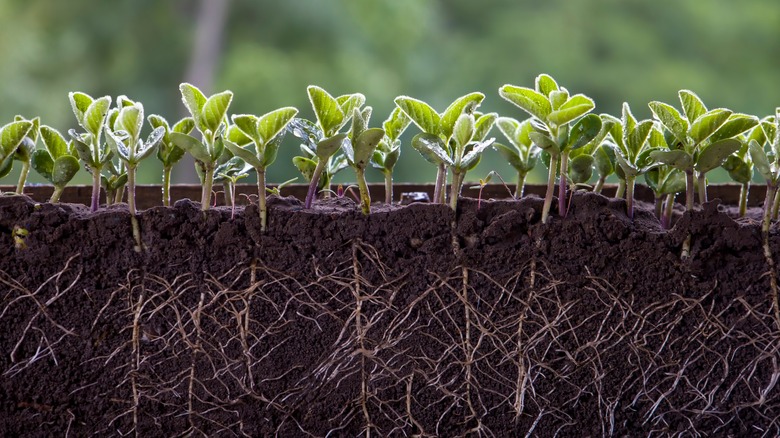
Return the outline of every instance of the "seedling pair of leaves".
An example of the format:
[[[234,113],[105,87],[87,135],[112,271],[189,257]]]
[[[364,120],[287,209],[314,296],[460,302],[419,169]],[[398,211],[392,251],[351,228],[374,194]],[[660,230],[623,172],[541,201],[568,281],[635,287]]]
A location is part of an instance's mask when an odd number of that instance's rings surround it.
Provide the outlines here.
[[[194,122],[195,127],[200,132],[202,141],[184,132],[169,132],[169,140],[176,146],[191,154],[202,172],[202,186],[201,209],[205,211],[210,208],[214,173],[224,149],[223,136],[227,128],[226,115],[234,94],[229,91],[217,93],[207,98],[197,87],[188,83],[181,83],[180,88],[183,103],[188,110]]]
[[[727,158],[741,148],[741,142],[735,137],[751,129],[758,124],[758,118],[743,114],[736,114],[729,110],[721,108],[709,110],[695,93],[682,89],[678,94],[683,110],[682,114],[672,106],[661,102],[650,102],[649,106],[655,117],[668,131],[673,137],[674,148],[670,150],[658,150],[651,153],[652,159],[681,170],[686,173],[686,208],[693,209],[694,178],[698,181],[699,202],[706,202],[706,173],[722,165]]]
[[[769,152],[765,149],[763,143],[758,143],[762,136],[758,133],[755,138],[751,138],[748,145],[750,157],[758,173],[765,179],[767,186],[767,192],[764,205],[764,218],[763,225],[764,233],[768,233],[773,207],[778,189],[778,183],[780,183],[780,128],[778,127],[780,118],[780,108],[777,108],[774,119],[765,119],[760,126],[764,134],[764,138],[769,144]]]
[[[31,160],[32,168],[54,186],[54,191],[49,202],[58,202],[64,189],[80,169],[79,162],[73,139],[68,143],[59,131],[44,124],[40,129],[40,136],[44,145],[44,149],[38,149],[33,152]]]
[[[493,144],[494,139],[485,140],[497,118],[497,113],[482,114],[475,111],[484,99],[484,94],[476,92],[459,97],[446,108],[444,112],[438,113],[427,103],[410,97],[402,96],[395,99],[396,105],[423,131],[412,139],[412,146],[429,162],[437,166],[438,170],[434,193],[434,203],[445,203],[445,187],[448,170],[452,169],[452,177],[449,204],[455,210],[462,183],[467,172],[477,166],[484,151]]]
[[[93,181],[92,187],[91,212],[97,211],[99,204],[99,198],[101,182],[101,171],[106,164],[113,156],[113,152],[106,143],[101,142],[102,135],[112,100],[110,96],[105,96],[95,99],[85,93],[77,92],[70,92],[69,98],[74,115],[84,132],[80,133],[74,129],[68,131],[74,142],[74,146],[79,158],[84,164],[87,171],[91,173]]]
[[[151,126],[155,129],[162,128],[164,133],[157,149],[156,157],[163,164],[163,180],[162,184],[163,206],[170,206],[170,195],[171,173],[173,166],[182,159],[185,154],[185,150],[177,146],[171,139],[170,134],[173,132],[187,135],[191,133],[195,126],[194,118],[190,117],[185,117],[180,120],[171,127],[168,122],[164,117],[153,114],[147,118]]]
[[[537,76],[534,89],[505,84],[498,90],[501,97],[517,106],[533,117],[530,122],[533,129],[528,135],[531,141],[550,155],[550,161],[547,192],[542,214],[542,221],[546,224],[553,197],[556,173],[560,170],[559,195],[559,215],[566,216],[566,197],[569,156],[572,152],[593,142],[602,130],[602,121],[600,117],[590,113],[595,106],[593,100],[583,94],[570,95],[567,89],[559,86],[551,76],[544,74]]]
[[[511,146],[508,146],[501,143],[494,143],[493,148],[500,153],[517,172],[517,182],[514,197],[519,198],[523,196],[525,181],[527,175],[536,166],[541,150],[534,144],[529,135],[534,130],[529,120],[519,122],[513,118],[505,117],[499,117],[496,122],[498,128],[506,138]]]
[[[12,170],[13,162],[17,155],[24,156],[29,155],[33,152],[29,150],[29,144],[30,140],[28,137],[32,130],[36,129],[35,135],[37,138],[37,127],[33,121],[23,120],[16,120],[0,128],[0,177],[6,176]],[[17,192],[20,192],[19,187],[17,187]],[[20,148],[25,150],[20,152]],[[25,162],[29,163],[29,159]]]
[[[401,149],[401,144],[400,137],[412,121],[398,106],[391,113],[387,120],[383,121],[383,127],[385,134],[384,138],[380,142],[372,157],[371,162],[372,166],[380,170],[384,176],[385,180],[385,203],[389,205],[393,199],[393,170],[400,157]]]
[[[366,215],[370,214],[371,199],[365,177],[365,172],[366,168],[369,164],[374,153],[385,136],[385,131],[381,128],[370,128],[368,127],[372,111],[372,107],[368,106],[363,108],[355,108],[353,112],[351,128],[346,139],[343,141],[341,146],[348,163],[355,171],[360,195],[360,200],[362,212]]]

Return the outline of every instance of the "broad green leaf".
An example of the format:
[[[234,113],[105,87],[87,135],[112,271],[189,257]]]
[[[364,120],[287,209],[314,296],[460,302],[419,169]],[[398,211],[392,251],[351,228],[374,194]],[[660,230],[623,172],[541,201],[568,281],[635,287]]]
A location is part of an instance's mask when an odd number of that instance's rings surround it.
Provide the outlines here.
[[[360,109],[354,109],[352,117],[352,122],[349,134],[349,139],[355,139],[367,128],[368,122],[364,117]]]
[[[434,109],[424,102],[410,97],[400,96],[395,99],[396,105],[425,133],[436,135],[440,134],[441,117]]]
[[[126,131],[112,131],[106,127],[105,131],[106,135],[106,141],[111,149],[115,153],[124,161],[134,160],[134,151],[126,146],[124,142],[129,138]]]
[[[662,182],[658,190],[661,195],[675,194],[683,192],[686,190],[685,173],[677,169],[672,169]]]
[[[677,140],[685,145],[687,144],[688,123],[675,108],[667,104],[661,102],[653,101],[648,104],[651,110],[655,116],[670,133],[675,136]]]
[[[635,125],[635,126],[630,133],[627,138],[626,146],[629,151],[629,158],[632,159],[636,157],[642,150],[649,137],[651,131],[653,127],[653,122],[649,120],[645,120]]]
[[[458,145],[462,148],[470,142],[474,134],[474,129],[475,121],[473,115],[463,113],[460,116],[455,123],[452,135]]]
[[[160,146],[163,140],[165,133],[164,127],[157,127],[149,135],[141,148],[138,152],[136,157],[136,162],[143,160],[149,156]]]
[[[400,156],[400,151],[401,151],[400,147],[393,147],[386,155],[384,161],[384,168],[390,171],[392,171],[398,160]]]
[[[91,148],[88,144],[84,142],[82,138],[74,129],[70,129],[68,132],[73,140],[73,145],[80,159],[90,166],[94,168],[97,163],[95,163]]]
[[[572,158],[569,163],[569,174],[573,183],[578,184],[587,183],[592,176],[594,160],[594,157],[590,155],[579,155],[579,156]]]
[[[69,98],[71,105],[72,110],[80,126],[84,126],[84,116],[87,110],[92,103],[94,99],[90,96],[84,93],[78,92],[69,92]]]
[[[477,92],[473,92],[458,98],[442,113],[440,123],[441,131],[440,133],[446,138],[450,138],[453,134],[456,122],[462,114],[471,114],[481,103],[485,97],[484,93]]]
[[[74,157],[70,155],[62,155],[53,162],[53,167],[50,181],[56,186],[63,186],[70,182],[79,170],[80,166],[79,161]]]
[[[547,118],[548,121],[557,125],[562,125],[568,123],[589,112],[595,107],[593,100],[582,94],[577,94],[570,98],[562,105],[557,110],[550,113]]]
[[[613,147],[608,144],[610,143],[604,143],[594,151],[594,156],[595,166],[599,174],[606,177],[614,173],[614,168],[616,161],[615,155]]]
[[[354,145],[354,156],[353,161],[356,166],[360,168],[365,168],[368,164],[373,153],[376,149],[379,143],[385,135],[384,129],[378,128],[371,128],[361,133],[357,138]]]
[[[0,129],[0,159],[4,159],[12,155],[26,136],[27,136],[33,125],[31,121],[16,121],[7,124]]]
[[[204,127],[214,133],[216,132],[223,120],[233,97],[233,93],[229,91],[225,91],[213,95],[207,99],[201,111],[201,119]]]
[[[735,139],[724,139],[705,146],[698,155],[694,169],[701,173],[706,173],[722,165],[726,158],[740,149],[741,143]]]
[[[752,140],[756,140],[761,146],[767,142],[767,138],[763,126],[764,121],[761,121],[757,126],[753,128],[747,136],[747,141]]]
[[[46,149],[53,159],[59,158],[59,157],[68,153],[68,145],[61,133],[55,129],[46,125],[40,126],[40,134],[43,142]]]
[[[398,139],[412,121],[400,107],[396,106],[391,113],[387,120],[382,124],[388,138],[394,141]]]
[[[212,161],[208,151],[202,142],[195,138],[187,134],[172,132],[169,135],[172,142],[177,146],[191,154],[196,160],[206,163],[211,163]]]
[[[684,171],[692,169],[693,163],[693,157],[683,150],[652,150],[649,156],[656,162],[665,164]]]
[[[622,121],[613,116],[605,114],[600,117],[602,117],[603,124],[608,123],[610,128],[609,133],[614,143],[622,149],[627,151],[624,141],[624,133]]]
[[[336,100],[346,118],[353,114],[354,109],[362,107],[365,103],[366,99],[364,95],[360,93],[356,93],[339,96]]]
[[[50,154],[45,150],[38,150],[33,153],[31,160],[31,166],[34,170],[48,181],[52,182],[52,175],[54,164],[54,162]]]
[[[663,134],[662,134],[655,125],[651,130],[651,131],[648,137],[648,141],[651,148],[668,148],[668,144],[667,144]]]
[[[477,120],[476,118],[473,139],[476,141],[482,141],[486,138],[496,121],[498,117],[498,113],[489,113],[481,115]]]
[[[185,117],[180,120],[170,129],[171,131],[186,134],[188,134],[194,129],[195,125],[194,119],[191,117]]]
[[[317,143],[315,152],[317,156],[320,160],[326,160],[341,148],[343,141],[347,138],[347,134],[337,134],[337,135],[327,138]]]
[[[298,169],[307,181],[311,181],[313,174],[317,164],[315,161],[305,157],[297,156],[293,158],[293,163]]]
[[[696,121],[692,123],[689,129],[689,135],[693,140],[695,144],[700,143],[708,138],[712,134],[722,125],[728,120],[732,113],[730,110],[722,109],[714,109],[699,117]]]
[[[549,98],[551,105],[552,111],[558,110],[564,104],[569,100],[569,95],[568,91],[564,90],[554,90],[549,94]]]
[[[522,109],[532,116],[545,122],[552,111],[551,103],[546,96],[532,89],[510,85],[506,84],[499,89],[499,93],[501,97]]]
[[[550,96],[550,93],[559,89],[558,85],[554,79],[549,75],[545,74],[541,74],[536,77],[535,82],[535,86],[536,90],[545,96]]]
[[[464,155],[460,163],[461,167],[471,170],[477,163],[477,161],[480,157],[483,152],[494,143],[494,138],[489,140],[480,142],[474,144],[473,148]]]
[[[707,108],[698,96],[693,92],[689,90],[680,90],[678,94],[684,114],[690,123],[694,123],[698,118],[707,113]]]
[[[725,170],[727,170],[730,176],[733,180],[742,184],[747,184],[752,180],[753,172],[752,161],[750,165],[735,155],[730,155],[724,162],[722,166]]]
[[[637,124],[637,120],[633,115],[628,104],[629,103],[624,102],[622,106],[622,114],[621,123],[623,131],[623,142],[627,149],[632,147],[634,145],[629,145],[627,138],[634,130]]]
[[[620,167],[623,171],[624,175],[628,177],[636,177],[639,173],[639,169],[627,160],[622,154],[620,150],[617,147],[615,150],[615,155],[616,161]]]
[[[413,137],[411,144],[413,148],[419,152],[426,160],[433,164],[438,165],[443,163],[446,165],[452,165],[452,161],[445,151],[442,139],[437,135],[426,133],[421,133]]]
[[[278,152],[278,150],[283,140],[283,136],[275,136],[272,140],[268,142],[260,153],[260,157],[261,163],[263,167],[268,167],[275,162]]]
[[[232,142],[226,139],[224,142],[226,148],[237,157],[253,167],[257,169],[262,167],[262,164],[255,154],[251,151],[243,148]]]
[[[548,152],[556,155],[560,154],[560,148],[556,142],[546,135],[540,133],[536,131],[532,131],[528,133],[529,139],[541,149]]]
[[[258,128],[259,120],[256,116],[247,114],[242,114],[240,115],[232,115],[231,118],[235,127],[246,137],[260,146],[263,142],[263,141],[260,137]],[[238,144],[242,144],[240,135],[239,135],[232,126],[228,129],[227,138]]]
[[[224,144],[224,140],[222,136],[216,137],[213,145],[213,149],[211,151],[210,156],[213,163],[217,163],[223,155],[225,149]]]
[[[602,125],[601,117],[594,114],[590,114],[577,121],[571,129],[569,133],[569,139],[566,147],[571,150],[574,150],[584,146],[591,142],[600,132]]]
[[[778,130],[775,121],[765,120],[761,122],[762,131],[764,131],[766,138],[767,142],[773,143],[778,136]],[[758,144],[763,145],[763,142]]]
[[[143,106],[126,106],[120,110],[117,118],[117,122],[122,129],[128,132],[131,138],[136,139],[140,137],[141,130],[143,122]]]
[[[296,108],[290,107],[285,107],[268,113],[260,117],[258,124],[258,131],[264,143],[269,142],[283,131],[285,130],[291,120],[297,115],[298,111]]]
[[[7,176],[11,172],[13,165],[13,154],[12,154],[0,160],[0,178]]]
[[[748,131],[758,125],[759,121],[756,117],[743,114],[732,114],[727,121],[720,126],[708,139],[712,144],[720,140],[736,137],[736,136]]]
[[[94,100],[87,110],[84,115],[84,123],[83,127],[92,134],[96,136],[99,135],[104,123],[106,115],[109,109],[111,103],[111,99],[109,96],[105,96],[98,99]]]
[[[344,124],[346,115],[342,110],[337,100],[323,89],[316,86],[309,86],[307,90],[309,98],[317,119],[326,137],[333,136]]]
[[[525,145],[520,139],[520,122],[512,118],[506,117],[499,117],[496,121],[496,125],[501,133],[503,134],[512,145],[519,149]],[[527,139],[527,132],[526,137]]]
[[[164,117],[154,114],[150,114],[152,115],[147,116],[147,120],[152,128],[163,127],[165,130],[165,134],[164,141],[168,142],[168,134],[171,129],[167,121]],[[185,132],[188,133],[190,132]]]
[[[203,129],[202,115],[202,111],[207,101],[206,96],[196,87],[188,83],[182,83],[179,87],[183,102],[199,129]]]
[[[749,144],[749,152],[755,167],[768,183],[773,182],[775,177],[772,171],[766,152],[761,145],[758,144],[755,140],[751,140]]]
[[[517,149],[505,145],[500,143],[494,143],[493,147],[496,151],[500,153],[503,158],[514,168],[519,171],[523,169],[524,165],[523,161],[519,154]]]

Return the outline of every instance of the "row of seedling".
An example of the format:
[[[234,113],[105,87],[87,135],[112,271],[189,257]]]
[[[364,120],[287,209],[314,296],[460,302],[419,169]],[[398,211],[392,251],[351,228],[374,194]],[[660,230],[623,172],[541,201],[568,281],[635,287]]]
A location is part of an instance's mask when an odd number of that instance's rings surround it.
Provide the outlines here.
[[[0,177],[7,175],[16,160],[23,165],[16,192],[22,193],[29,169],[33,169],[55,185],[51,202],[56,202],[82,163],[93,179],[91,210],[97,211],[101,187],[106,193],[107,205],[122,200],[126,191],[129,208],[134,217],[136,173],[141,161],[155,154],[163,166],[163,204],[168,206],[171,169],[187,152],[194,158],[202,183],[201,209],[209,209],[214,184],[222,184],[228,203],[233,203],[235,182],[255,170],[257,177],[261,228],[267,228],[266,193],[279,193],[266,187],[266,170],[273,162],[287,132],[301,140],[300,153],[292,162],[310,184],[304,206],[309,209],[318,193],[328,197],[331,180],[337,172],[351,166],[355,173],[362,212],[370,214],[371,203],[365,175],[370,166],[384,174],[386,203],[393,201],[393,171],[402,150],[401,135],[412,122],[419,130],[409,144],[437,169],[433,203],[447,203],[455,210],[467,172],[475,168],[485,151],[491,148],[500,153],[517,173],[515,197],[521,198],[527,174],[542,160],[549,172],[542,221],[547,223],[557,184],[559,216],[565,216],[571,190],[601,190],[607,178],[614,174],[619,183],[616,196],[627,200],[627,216],[633,217],[635,183],[642,177],[655,194],[657,217],[668,226],[676,194],[685,193],[685,208],[693,208],[696,193],[700,203],[707,200],[707,173],[721,166],[741,185],[740,214],[745,214],[748,193],[755,168],[767,182],[767,215],[777,217],[780,201],[776,186],[780,180],[778,114],[761,119],[722,108],[708,109],[697,95],[685,89],[679,92],[681,110],[661,102],[648,103],[654,119],[636,120],[628,104],[623,105],[621,117],[593,113],[595,102],[583,94],[571,94],[548,75],[538,75],[533,88],[505,85],[499,89],[499,95],[531,116],[523,121],[477,111],[486,96],[478,91],[458,98],[441,113],[418,99],[402,96],[395,99],[396,106],[380,127],[371,127],[372,108],[360,92],[334,97],[320,87],[310,86],[307,91],[316,119],[297,118],[298,110],[288,106],[259,116],[247,114],[227,115],[233,96],[229,90],[208,97],[190,83],[180,85],[182,100],[190,115],[171,125],[159,115],[144,116],[144,105],[121,95],[113,105],[109,95],[96,99],[78,91],[68,95],[80,129],[70,129],[67,138],[53,128],[19,116],[1,130]],[[506,139],[506,145],[488,136],[495,126]],[[153,130],[145,137],[141,136],[146,120]],[[45,147],[37,148],[39,138]]]

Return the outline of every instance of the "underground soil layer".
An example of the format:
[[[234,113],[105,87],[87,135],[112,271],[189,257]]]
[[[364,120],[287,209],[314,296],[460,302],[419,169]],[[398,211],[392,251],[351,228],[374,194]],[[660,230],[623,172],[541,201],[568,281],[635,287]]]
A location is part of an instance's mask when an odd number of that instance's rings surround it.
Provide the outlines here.
[[[668,436],[776,436],[780,434],[780,331],[757,209],[746,219],[737,219],[716,200],[685,214],[676,213],[674,229],[662,230],[649,204],[640,203],[633,222],[625,215],[625,202],[577,192],[565,219],[553,212],[550,224],[540,224],[542,200],[534,195],[517,201],[460,200],[457,214],[441,205],[375,206],[368,218],[348,199],[323,200],[307,211],[296,198],[269,198],[269,230],[261,234],[257,206],[214,209],[203,213],[198,204],[185,199],[170,207],[152,207],[138,214],[145,249],[135,252],[130,217],[123,203],[91,214],[84,205],[37,203],[24,196],[0,196],[0,436],[359,436]],[[780,255],[780,238],[772,229],[768,242],[772,252]],[[691,258],[681,261],[681,247],[690,235]]]

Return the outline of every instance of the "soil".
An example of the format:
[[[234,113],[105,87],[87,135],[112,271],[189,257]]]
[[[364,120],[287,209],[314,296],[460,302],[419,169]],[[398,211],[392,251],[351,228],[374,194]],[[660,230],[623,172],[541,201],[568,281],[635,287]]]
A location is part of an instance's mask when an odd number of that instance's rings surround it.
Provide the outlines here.
[[[589,193],[576,193],[566,219],[553,214],[551,224],[540,224],[542,200],[534,195],[517,201],[461,199],[457,214],[439,205],[376,206],[366,218],[349,198],[320,201],[309,211],[295,198],[269,198],[269,232],[260,234],[257,207],[218,208],[202,213],[198,204],[185,199],[168,208],[155,206],[138,214],[146,251],[134,252],[129,213],[123,203],[91,214],[84,205],[37,203],[24,196],[0,196],[0,436],[118,435],[297,436],[461,436],[780,436],[780,331],[757,209],[741,220],[716,200],[685,214],[677,212],[672,230],[662,230],[649,204],[640,202],[633,222],[626,217],[624,202]],[[780,237],[773,228],[769,239],[771,252],[780,255]],[[690,233],[691,258],[680,260],[681,246]]]

